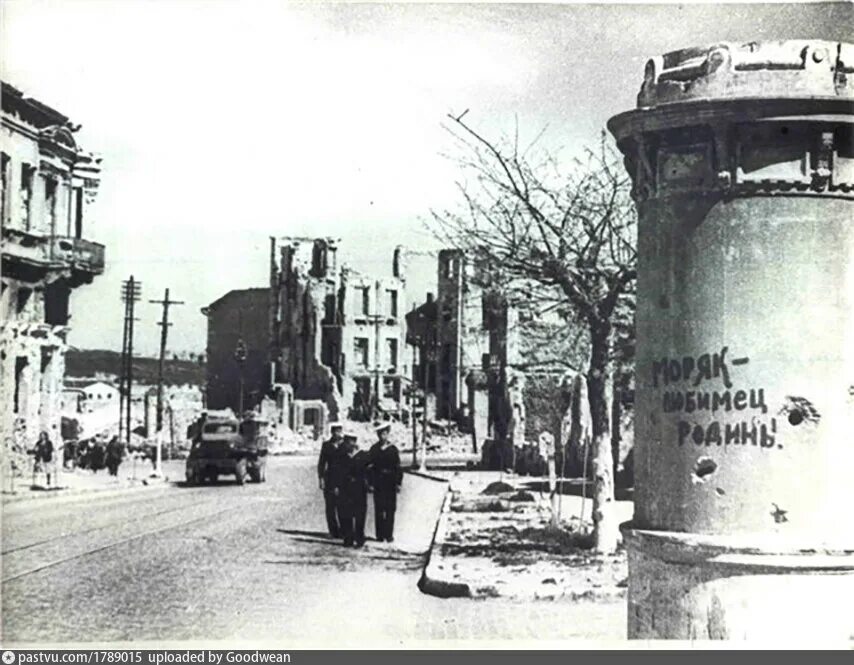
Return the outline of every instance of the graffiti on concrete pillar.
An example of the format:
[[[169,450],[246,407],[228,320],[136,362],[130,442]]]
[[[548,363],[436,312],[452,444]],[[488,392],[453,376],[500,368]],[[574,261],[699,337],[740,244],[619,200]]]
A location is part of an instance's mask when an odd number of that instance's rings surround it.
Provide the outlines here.
[[[765,389],[757,386],[736,387],[737,368],[749,364],[749,357],[732,357],[727,346],[717,352],[679,358],[662,358],[652,364],[652,387],[662,387],[662,411],[680,415],[677,425],[677,441],[679,446],[694,444],[698,446],[755,446],[761,449],[783,448],[776,440],[777,426],[776,416],[766,417],[769,411],[765,398]],[[704,424],[696,423],[688,414],[712,414],[713,420]],[[730,413],[744,415],[744,419],[734,420],[728,418],[723,422],[714,416]]]

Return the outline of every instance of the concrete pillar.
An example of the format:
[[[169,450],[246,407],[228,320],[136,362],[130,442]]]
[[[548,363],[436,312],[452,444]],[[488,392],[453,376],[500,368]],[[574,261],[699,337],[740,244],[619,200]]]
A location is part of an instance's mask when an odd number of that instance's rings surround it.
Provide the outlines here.
[[[145,392],[143,402],[143,419],[147,438],[153,440],[156,429],[156,417],[157,411],[156,388],[151,388]]]
[[[637,375],[634,520],[622,528],[629,552],[628,632],[631,638],[725,639],[849,639],[854,633],[850,599],[854,594],[854,444],[854,227],[851,204],[854,187],[854,45],[818,41],[724,44],[672,52],[648,62],[637,108],[608,121],[633,181],[638,212]]]

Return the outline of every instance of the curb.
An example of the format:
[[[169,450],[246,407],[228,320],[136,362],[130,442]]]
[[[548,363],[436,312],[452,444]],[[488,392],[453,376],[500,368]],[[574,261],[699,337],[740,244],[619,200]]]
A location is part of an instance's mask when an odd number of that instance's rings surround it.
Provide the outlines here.
[[[452,580],[444,568],[444,558],[441,554],[441,548],[444,543],[447,533],[452,493],[449,488],[442,505],[425,566],[417,587],[424,593],[442,598],[472,598],[471,590],[468,584]]]
[[[450,481],[446,478],[444,478],[427,473],[416,470],[410,469],[403,469],[403,473],[427,479],[440,482],[448,483]],[[443,508],[444,510],[444,503]]]
[[[62,488],[54,490],[45,490],[41,492],[29,492],[20,494],[2,494],[2,505],[11,505],[79,498],[97,494],[107,496],[166,487],[172,484],[168,479],[154,479],[138,480],[135,484],[122,487],[103,487],[76,489],[70,488]],[[150,480],[147,484],[144,480]]]

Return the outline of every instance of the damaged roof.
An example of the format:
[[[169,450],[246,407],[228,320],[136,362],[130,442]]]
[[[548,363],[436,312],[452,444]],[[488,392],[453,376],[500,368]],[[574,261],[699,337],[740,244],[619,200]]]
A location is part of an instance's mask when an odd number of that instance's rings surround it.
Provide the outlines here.
[[[57,125],[65,125],[69,122],[69,118],[51,107],[33,98],[25,97],[23,92],[6,82],[2,80],[2,93],[2,111],[9,113],[17,113],[23,119],[35,126],[41,128]]]

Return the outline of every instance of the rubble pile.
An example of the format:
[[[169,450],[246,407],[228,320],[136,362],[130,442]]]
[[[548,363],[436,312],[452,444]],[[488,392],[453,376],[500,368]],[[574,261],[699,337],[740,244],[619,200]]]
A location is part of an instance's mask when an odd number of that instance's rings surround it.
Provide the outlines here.
[[[456,426],[441,428],[431,427],[432,423],[428,425],[428,443],[427,448],[429,453],[436,455],[449,456],[458,456],[465,457],[473,454],[473,448],[471,434],[461,432]]]
[[[21,426],[16,426],[11,436],[6,437],[4,443],[3,455],[4,465],[4,472],[9,474],[10,477],[21,477],[31,472],[33,465],[33,457],[28,454],[28,450],[34,446],[27,443],[24,430]]]
[[[592,551],[590,503],[582,504],[580,497],[563,496],[560,520],[553,526],[550,500],[545,493],[521,489],[514,479],[505,477],[486,484],[464,486],[458,483],[451,495],[431,555],[427,576],[433,589],[470,597],[506,597],[528,600],[536,599],[573,601],[614,602],[624,597],[626,592],[627,566],[626,551],[621,547],[613,555],[600,555]],[[631,503],[620,502],[619,513],[631,514]]]
[[[312,434],[307,431],[297,432],[284,428],[277,431],[268,438],[268,454],[273,455],[296,454],[313,452],[319,449],[321,442],[314,439]]]

